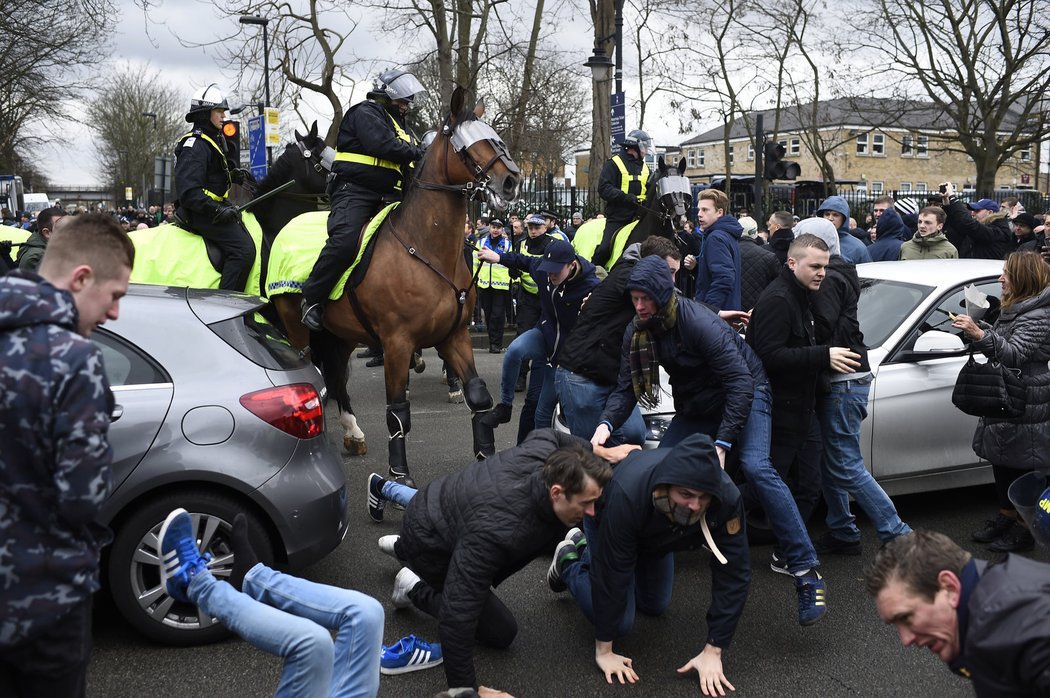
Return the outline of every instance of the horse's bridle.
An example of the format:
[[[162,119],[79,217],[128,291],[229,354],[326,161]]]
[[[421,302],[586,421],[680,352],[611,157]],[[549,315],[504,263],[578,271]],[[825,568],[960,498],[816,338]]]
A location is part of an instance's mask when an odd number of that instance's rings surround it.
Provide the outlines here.
[[[330,185],[335,176],[333,169],[336,153],[335,149],[325,144],[319,151],[309,148],[301,139],[297,138],[294,143],[303,158],[316,173],[326,173],[326,182]],[[282,192],[277,196],[305,201],[307,200],[315,202],[319,209],[324,207],[327,203],[328,197],[327,190],[318,194],[291,192]]]
[[[473,178],[472,181],[459,185],[437,183],[416,179],[415,184],[424,189],[457,192],[469,199],[475,199],[487,195],[494,207],[501,208],[495,204],[502,202],[505,206],[502,196],[491,188],[491,178],[488,173],[497,162],[502,162],[509,171],[516,174],[520,171],[511,157],[505,144],[495,131],[486,123],[477,120],[465,121],[453,127],[450,116],[442,126],[442,132],[446,137],[443,147],[443,162],[445,179],[449,179],[449,148],[451,147]],[[494,149],[494,155],[484,164],[478,163],[469,152],[469,147],[480,141],[486,141]]]

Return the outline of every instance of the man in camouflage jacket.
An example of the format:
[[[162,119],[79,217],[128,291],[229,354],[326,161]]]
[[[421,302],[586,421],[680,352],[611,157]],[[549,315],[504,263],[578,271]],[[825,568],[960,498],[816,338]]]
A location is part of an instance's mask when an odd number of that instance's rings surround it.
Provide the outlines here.
[[[110,491],[111,450],[106,437],[114,401],[103,369],[101,353],[87,337],[96,326],[117,318],[120,297],[126,292],[134,251],[126,235],[110,216],[84,215],[52,236],[40,267],[40,275],[18,270],[0,278],[0,695],[83,696],[90,648],[91,596],[98,588],[99,549],[109,541],[109,530],[94,521]]]

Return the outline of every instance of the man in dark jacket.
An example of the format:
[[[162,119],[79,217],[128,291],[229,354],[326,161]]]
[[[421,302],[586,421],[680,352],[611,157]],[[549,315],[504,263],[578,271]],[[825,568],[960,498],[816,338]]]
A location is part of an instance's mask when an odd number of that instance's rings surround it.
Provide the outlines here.
[[[700,253],[697,259],[696,299],[718,310],[741,310],[741,266],[739,242],[743,229],[736,218],[728,214],[729,203],[725,193],[715,189],[706,189],[699,194],[698,216],[703,235]]]
[[[900,257],[900,249],[905,240],[911,237],[910,232],[895,209],[889,208],[881,214],[876,225],[876,239],[868,249],[872,262],[889,261],[897,261]]]
[[[1033,215],[1026,212],[1018,213],[1013,219],[1012,224],[1015,238],[1014,241],[1016,251],[1038,251],[1040,247],[1044,247],[1045,237],[1041,235],[1036,235],[1035,229],[1043,224]]]
[[[867,591],[874,597],[881,620],[897,628],[902,644],[929,648],[955,673],[971,680],[977,698],[1017,698],[1050,695],[1050,566],[1011,554],[998,564],[975,559],[944,534],[920,530],[891,542],[880,550],[866,575]]]
[[[571,433],[588,439],[594,432],[606,400],[615,387],[620,368],[621,346],[624,329],[634,317],[634,310],[629,301],[626,286],[632,270],[639,259],[654,255],[663,259],[674,274],[679,268],[680,253],[675,243],[663,237],[651,236],[644,241],[629,246],[606,278],[591,292],[561,353],[555,379],[555,386],[563,415]],[[611,437],[613,443],[644,443],[645,427],[640,411],[635,407],[626,421]]]
[[[511,252],[499,253],[491,249],[479,249],[478,258],[483,262],[493,262],[528,273],[541,285],[538,295],[541,306],[540,324],[514,340],[508,350],[502,368],[499,405],[483,418],[483,423],[493,428],[510,420],[514,393],[514,385],[522,359],[533,360],[532,382],[539,385],[534,415],[523,409],[518,437],[519,444],[532,429],[551,427],[556,399],[553,374],[564,342],[572,331],[584,300],[598,283],[594,265],[576,254],[570,243],[561,239],[550,242],[541,258]]]
[[[771,214],[767,222],[767,230],[769,237],[769,246],[772,252],[776,255],[781,266],[786,263],[787,251],[794,238],[792,231],[794,220],[792,214],[787,211],[777,211]]]
[[[386,202],[400,200],[411,165],[422,157],[425,151],[406,124],[405,117],[415,97],[425,93],[423,86],[411,73],[391,69],[381,75],[366,100],[349,109],[340,124],[336,160],[332,168],[336,178],[330,189],[331,209],[328,218],[328,239],[303,287],[302,322],[313,331],[320,331],[326,302],[336,283],[356,257],[362,229]]]
[[[19,250],[17,256],[17,263],[19,268],[25,271],[36,271],[43,257],[47,244],[57,222],[67,214],[59,207],[51,207],[41,211],[36,220],[35,229]]]
[[[99,587],[99,553],[110,540],[109,530],[95,522],[109,493],[112,452],[106,437],[114,404],[99,350],[88,338],[96,327],[119,316],[119,300],[126,292],[135,252],[130,240],[111,216],[85,213],[52,234],[38,274],[17,270],[0,279],[0,352],[5,370],[0,371],[0,542],[0,679],[0,687],[25,696],[84,696],[90,650],[92,596]]]
[[[567,529],[593,513],[596,500],[612,475],[611,468],[581,439],[548,429],[534,431],[522,444],[429,483],[407,505],[399,539],[393,544],[393,554],[406,565],[395,580],[394,603],[400,607],[412,605],[438,619],[446,675],[449,688],[479,688],[472,657],[475,641],[502,649],[509,646],[517,634],[517,621],[492,590],[548,550],[566,534]],[[637,446],[624,446],[609,450],[595,449],[597,453],[615,463]]]
[[[839,234],[841,255],[847,262],[858,264],[872,261],[866,245],[850,233],[850,207],[843,196],[831,196],[824,200],[817,209],[817,216],[831,221],[835,226]]]
[[[182,136],[176,146],[173,176],[176,198],[176,216],[183,225],[218,246],[224,255],[219,288],[225,290],[244,291],[256,252],[251,236],[241,225],[239,210],[227,199],[232,183],[241,184],[251,180],[250,175],[234,163],[234,153],[221,130],[228,102],[213,83],[192,99],[185,119],[193,125],[192,131]]]
[[[1003,260],[1009,252],[1013,251],[1013,236],[1009,226],[1008,213],[1000,210],[999,204],[991,199],[982,199],[972,203],[964,203],[958,199],[954,185],[948,182],[942,184],[944,208],[946,215],[945,233],[948,239],[958,250],[961,258]]]
[[[605,202],[605,225],[602,238],[592,257],[592,262],[597,266],[606,266],[612,251],[616,232],[636,218],[641,204],[645,201],[650,173],[645,157],[653,142],[644,131],[632,130],[625,138],[621,146],[622,152],[615,155],[604,164],[598,179],[598,193]]]
[[[598,502],[595,512],[584,519],[584,540],[575,537],[559,545],[552,566],[556,572],[554,579],[567,587],[583,613],[595,626],[595,660],[608,681],[635,682],[639,679],[630,659],[613,652],[613,642],[631,631],[636,611],[649,615],[660,616],[670,605],[674,572],[674,552],[706,548],[710,551],[711,603],[707,612],[707,630],[703,650],[678,669],[679,674],[697,670],[704,695],[724,695],[724,688],[734,689],[723,673],[722,654],[730,644],[743,611],[750,584],[750,562],[740,493],[721,467],[711,439],[696,433],[672,448],[634,452],[621,463]]]
[[[777,256],[762,240],[758,235],[757,225],[752,219],[746,218],[752,225],[745,225],[745,219],[739,219],[744,229],[739,242],[739,247],[741,262],[741,309],[746,310],[752,309],[763,291],[770,282],[778,276],[782,265]]]

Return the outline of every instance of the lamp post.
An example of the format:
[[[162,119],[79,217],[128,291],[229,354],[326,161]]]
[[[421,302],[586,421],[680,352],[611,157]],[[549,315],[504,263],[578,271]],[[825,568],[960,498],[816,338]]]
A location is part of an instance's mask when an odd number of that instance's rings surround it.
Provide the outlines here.
[[[622,79],[622,58],[623,0],[598,0],[595,22],[595,39],[593,53],[584,64],[592,72],[592,117],[594,124],[588,175],[598,173],[603,162],[611,155],[613,110],[616,109],[622,131],[624,105]],[[588,176],[588,192],[596,192],[596,178]],[[613,41],[612,49],[615,53],[615,62],[610,58],[605,46],[609,41]],[[611,77],[615,77],[615,93],[610,96],[608,83]],[[613,21],[611,28],[609,21],[611,13]],[[612,33],[602,36],[612,28]]]
[[[263,40],[264,68],[263,84],[264,88],[264,106],[267,107],[271,106],[270,96],[269,75],[269,68],[268,19],[255,15],[243,15],[239,17],[239,23],[246,25],[256,25],[262,27]],[[267,146],[267,162],[268,168],[272,163],[272,147]]]
[[[156,133],[158,124],[158,118],[157,113],[150,111],[140,113],[143,118],[151,118],[153,122],[154,137],[156,137]],[[145,206],[149,206],[149,196],[146,187],[146,180],[147,176],[144,169],[142,177],[142,191],[143,201]]]

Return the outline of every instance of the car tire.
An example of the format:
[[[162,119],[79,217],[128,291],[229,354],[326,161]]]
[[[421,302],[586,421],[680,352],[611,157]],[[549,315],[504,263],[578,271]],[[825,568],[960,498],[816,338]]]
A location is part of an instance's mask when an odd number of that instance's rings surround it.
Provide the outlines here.
[[[169,645],[186,646],[215,642],[228,636],[228,631],[212,618],[202,618],[195,606],[174,601],[160,585],[159,529],[171,510],[181,507],[191,514],[198,537],[205,551],[214,555],[208,566],[219,580],[227,577],[233,561],[229,538],[234,517],[243,512],[247,519],[249,539],[260,562],[272,564],[273,548],[265,527],[258,516],[241,501],[226,494],[203,489],[176,492],[151,500],[124,516],[116,529],[108,560],[108,582],[111,595],[118,610],[134,628],[150,639]]]

